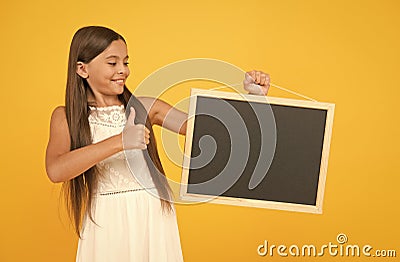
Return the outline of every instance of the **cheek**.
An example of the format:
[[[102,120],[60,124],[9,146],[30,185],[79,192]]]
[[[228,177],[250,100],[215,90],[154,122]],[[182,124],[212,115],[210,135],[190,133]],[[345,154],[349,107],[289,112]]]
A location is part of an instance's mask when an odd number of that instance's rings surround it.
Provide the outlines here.
[[[107,82],[109,81],[116,75],[115,70],[114,70],[110,68],[107,68],[102,70],[101,75],[102,81]]]

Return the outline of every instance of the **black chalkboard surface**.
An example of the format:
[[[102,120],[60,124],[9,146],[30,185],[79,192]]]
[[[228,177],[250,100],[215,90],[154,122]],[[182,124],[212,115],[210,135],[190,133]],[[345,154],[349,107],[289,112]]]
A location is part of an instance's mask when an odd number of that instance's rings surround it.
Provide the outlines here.
[[[322,203],[333,118],[334,104],[248,95],[226,92],[193,89],[190,103],[188,127],[185,146],[185,154],[191,156],[184,161],[181,191],[181,198],[190,201],[199,201],[210,199],[215,203],[239,205],[316,213],[322,213]]]

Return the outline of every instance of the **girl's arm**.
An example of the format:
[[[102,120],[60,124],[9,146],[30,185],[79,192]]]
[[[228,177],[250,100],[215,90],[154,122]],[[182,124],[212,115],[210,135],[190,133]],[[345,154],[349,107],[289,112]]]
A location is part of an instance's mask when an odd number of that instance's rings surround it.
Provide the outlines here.
[[[137,97],[140,101],[145,107],[149,115],[150,120],[152,124],[155,124],[166,128],[174,132],[184,135],[186,135],[186,131],[187,119],[188,115],[186,113],[179,110],[167,103],[161,100],[156,98],[146,97]]]
[[[64,107],[57,107],[52,114],[50,125],[50,137],[46,152],[46,169],[49,179],[53,182],[65,182],[81,174],[99,162],[122,150],[123,150],[122,133],[111,137],[95,144],[91,144],[75,150],[70,151],[70,136]],[[145,148],[148,141],[148,130],[142,125],[133,125],[134,113],[132,120],[130,115],[127,124],[127,128],[124,130],[124,134],[134,137],[137,137],[136,141],[132,141],[128,146],[131,148]]]
[[[151,123],[164,127],[179,134],[186,135],[187,118],[188,116],[187,114],[177,109],[165,102],[161,100],[156,98],[146,97],[138,97],[148,112]],[[251,94],[263,95],[267,95],[270,84],[270,79],[269,75],[261,71],[253,70],[245,73],[245,80],[243,81],[244,89],[248,91]]]

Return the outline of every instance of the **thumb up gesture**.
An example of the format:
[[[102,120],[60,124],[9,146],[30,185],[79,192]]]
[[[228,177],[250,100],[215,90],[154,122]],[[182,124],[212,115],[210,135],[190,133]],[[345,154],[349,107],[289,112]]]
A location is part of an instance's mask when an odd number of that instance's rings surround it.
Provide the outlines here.
[[[142,124],[135,124],[134,121],[136,114],[135,109],[131,106],[131,111],[124,129],[122,135],[124,148],[125,150],[132,149],[142,149],[142,150],[147,148],[147,144],[149,144],[150,130]]]

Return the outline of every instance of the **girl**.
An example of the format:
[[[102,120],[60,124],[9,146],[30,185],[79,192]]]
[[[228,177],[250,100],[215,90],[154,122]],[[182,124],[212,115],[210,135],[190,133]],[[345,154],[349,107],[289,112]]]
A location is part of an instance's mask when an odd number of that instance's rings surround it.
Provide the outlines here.
[[[52,114],[50,126],[50,136],[46,153],[46,168],[48,176],[52,182],[62,182],[68,211],[79,239],[76,261],[88,262],[93,261],[183,261],[175,210],[171,200],[171,191],[167,182],[157,151],[152,125],[160,125],[185,136],[187,115],[158,99],[132,96],[131,92],[124,86],[129,75],[127,46],[123,37],[110,29],[97,26],[90,26],[79,29],[74,36],[70,48],[65,106],[57,107]],[[269,76],[259,71],[247,72],[244,83],[245,89],[249,90],[257,84],[259,93],[265,95],[269,87]],[[132,173],[144,178],[140,184]],[[154,192],[158,197],[148,193],[149,190]],[[132,106],[128,107],[129,99]],[[131,165],[126,165],[127,159]]]

